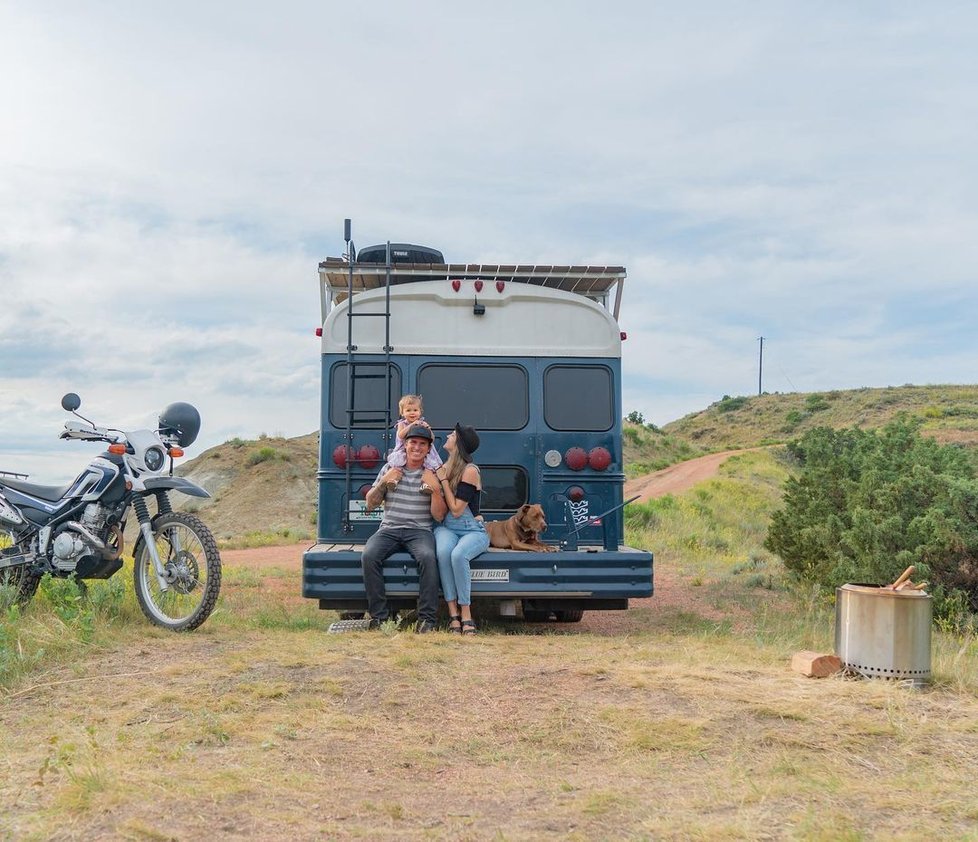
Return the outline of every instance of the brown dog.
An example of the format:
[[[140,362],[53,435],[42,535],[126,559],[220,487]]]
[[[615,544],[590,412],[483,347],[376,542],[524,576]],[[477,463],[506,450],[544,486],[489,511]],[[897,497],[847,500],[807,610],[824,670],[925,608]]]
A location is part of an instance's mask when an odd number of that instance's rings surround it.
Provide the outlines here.
[[[502,549],[510,549],[524,551],[549,552],[557,551],[558,547],[542,543],[537,536],[548,528],[541,504],[524,504],[514,515],[505,520],[489,521],[486,525],[490,540],[490,546]]]

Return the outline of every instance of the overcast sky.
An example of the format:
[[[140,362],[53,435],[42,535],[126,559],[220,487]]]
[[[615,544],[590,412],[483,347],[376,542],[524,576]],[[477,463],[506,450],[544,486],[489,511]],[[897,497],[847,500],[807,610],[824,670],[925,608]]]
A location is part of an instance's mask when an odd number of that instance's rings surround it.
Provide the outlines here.
[[[978,226],[977,6],[971,3],[827,2],[369,2],[2,2],[0,25],[0,469],[28,471],[39,482],[65,482],[96,452],[91,445],[58,442],[63,392],[80,392],[85,415],[122,429],[151,425],[166,403],[185,399],[201,409],[204,429],[190,456],[234,436],[310,434],[318,427],[318,260],[343,253],[343,218],[352,217],[357,245],[400,240],[435,246],[452,262],[623,264],[629,269],[623,303],[625,406],[659,425],[757,387],[758,337],[764,335],[764,390],[805,392],[866,386],[976,382]]]

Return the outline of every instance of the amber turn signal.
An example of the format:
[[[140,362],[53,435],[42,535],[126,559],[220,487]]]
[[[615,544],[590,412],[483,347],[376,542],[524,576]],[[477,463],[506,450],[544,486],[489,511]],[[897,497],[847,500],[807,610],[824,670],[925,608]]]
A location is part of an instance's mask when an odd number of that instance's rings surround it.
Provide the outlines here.
[[[126,452],[126,446],[123,444],[110,444],[108,448],[108,452],[113,454],[120,455],[124,455]]]
[[[179,458],[183,456],[184,452],[182,448],[176,447],[171,447],[168,452],[171,458]]]

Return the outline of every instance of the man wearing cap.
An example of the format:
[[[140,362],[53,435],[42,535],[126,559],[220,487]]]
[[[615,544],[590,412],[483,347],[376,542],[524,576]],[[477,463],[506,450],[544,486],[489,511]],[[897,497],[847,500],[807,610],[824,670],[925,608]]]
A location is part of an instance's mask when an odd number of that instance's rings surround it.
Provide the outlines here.
[[[415,424],[404,435],[406,461],[403,468],[384,466],[366,496],[366,507],[369,512],[384,502],[384,514],[379,528],[367,541],[361,556],[361,562],[372,629],[389,618],[383,572],[384,561],[395,552],[406,550],[418,565],[419,590],[417,631],[423,633],[436,629],[439,588],[439,577],[432,529],[434,520],[441,521],[447,509],[438,481],[431,472],[424,469],[424,461],[433,443],[432,431],[425,425]],[[396,487],[388,488],[388,482],[396,482]]]

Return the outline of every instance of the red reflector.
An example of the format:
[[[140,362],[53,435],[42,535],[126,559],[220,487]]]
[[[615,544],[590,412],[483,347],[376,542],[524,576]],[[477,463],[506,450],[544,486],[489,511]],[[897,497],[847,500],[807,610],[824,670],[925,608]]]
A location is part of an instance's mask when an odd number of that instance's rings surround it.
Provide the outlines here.
[[[481,292],[483,288],[483,281],[477,279],[474,283],[474,287],[476,292]]]
[[[181,448],[177,447],[171,447],[168,452],[172,458],[179,458],[183,456],[184,452]]]
[[[356,457],[361,467],[367,470],[375,468],[380,463],[380,452],[377,447],[370,445],[364,445],[359,450]]]
[[[505,281],[496,281],[495,285],[497,292],[502,293],[505,287]]]
[[[358,490],[358,494],[361,498],[366,499],[366,495],[370,490],[372,486],[368,484],[363,484]]]
[[[607,449],[599,446],[592,449],[588,455],[588,462],[591,468],[595,470],[602,471],[607,469],[611,463],[611,455]]]
[[[318,326],[315,330],[315,335],[318,337],[322,337],[323,333],[323,328]]]
[[[339,445],[333,451],[332,456],[334,463],[337,467],[342,469],[346,467],[348,457],[352,463],[355,456],[350,447],[343,445]]]
[[[623,341],[627,340],[627,334],[625,331],[621,331],[620,334],[620,340]]]
[[[569,469],[576,471],[582,470],[586,466],[588,459],[587,453],[581,447],[572,447],[565,453],[564,458],[565,463]]]
[[[110,444],[108,448],[108,452],[117,455],[124,455],[126,452],[126,446],[123,444]]]
[[[461,286],[461,282],[458,278],[451,281],[451,285],[454,291],[458,292]]]
[[[579,502],[584,498],[585,494],[584,489],[579,486],[573,486],[567,490],[567,497],[573,502]]]

